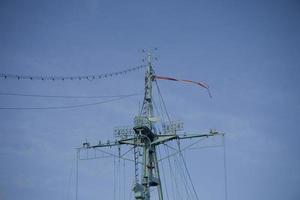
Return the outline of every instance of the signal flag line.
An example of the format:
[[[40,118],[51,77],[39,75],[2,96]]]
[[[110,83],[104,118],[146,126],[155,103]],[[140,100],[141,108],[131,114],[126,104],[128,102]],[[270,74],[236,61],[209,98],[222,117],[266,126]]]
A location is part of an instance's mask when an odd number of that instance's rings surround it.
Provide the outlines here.
[[[27,80],[31,80],[50,81],[55,81],[57,80],[62,81],[69,80],[67,81],[82,80],[88,80],[92,81],[92,80],[108,78],[114,76],[126,74],[140,69],[145,67],[145,65],[141,65],[136,67],[131,68],[116,72],[99,74],[90,75],[72,76],[40,76],[26,75],[8,74],[4,73],[0,73],[0,78],[4,79],[8,79]]]

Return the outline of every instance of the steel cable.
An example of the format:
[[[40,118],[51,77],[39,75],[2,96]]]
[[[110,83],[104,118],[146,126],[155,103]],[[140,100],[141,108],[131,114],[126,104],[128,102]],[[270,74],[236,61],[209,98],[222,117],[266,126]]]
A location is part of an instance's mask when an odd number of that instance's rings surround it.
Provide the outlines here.
[[[53,110],[66,109],[79,108],[93,106],[111,102],[118,101],[122,99],[134,96],[136,96],[139,94],[133,94],[129,95],[121,97],[108,100],[97,102],[84,104],[72,105],[62,106],[58,106],[40,107],[0,107],[0,110]]]

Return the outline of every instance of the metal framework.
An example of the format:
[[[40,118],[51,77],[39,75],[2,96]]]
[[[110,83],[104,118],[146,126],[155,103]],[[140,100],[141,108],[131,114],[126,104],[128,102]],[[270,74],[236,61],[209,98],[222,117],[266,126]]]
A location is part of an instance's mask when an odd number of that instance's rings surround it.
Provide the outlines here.
[[[108,147],[125,145],[129,145],[133,146],[134,150],[135,174],[135,182],[132,189],[135,195],[135,200],[150,200],[151,197],[150,192],[150,188],[155,187],[157,188],[159,200],[163,200],[164,199],[160,175],[159,168],[159,163],[156,150],[158,146],[172,140],[190,139],[204,137],[209,137],[217,135],[221,135],[222,134],[211,130],[208,134],[179,135],[176,132],[184,127],[181,122],[172,122],[168,124],[163,124],[164,134],[157,133],[154,127],[153,105],[152,96],[152,83],[155,79],[154,72],[151,61],[151,54],[147,53],[148,60],[147,70],[145,76],[145,91],[143,103],[141,111],[138,116],[135,117],[134,122],[134,128],[126,127],[119,127],[114,130],[116,140],[112,142],[109,141],[103,144],[91,145],[88,143],[83,143],[83,149],[91,149]],[[139,168],[138,153],[137,148],[142,148],[142,173],[140,177],[139,173]]]

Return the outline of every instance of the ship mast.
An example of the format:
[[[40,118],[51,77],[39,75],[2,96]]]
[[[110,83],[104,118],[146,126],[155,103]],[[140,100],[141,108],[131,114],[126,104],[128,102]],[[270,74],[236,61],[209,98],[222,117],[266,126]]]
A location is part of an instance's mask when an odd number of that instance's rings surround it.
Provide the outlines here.
[[[140,183],[137,179],[133,190],[135,193],[135,197],[137,200],[140,199],[150,200],[150,187],[157,187],[158,192],[159,200],[163,200],[163,196],[160,178],[159,173],[159,168],[157,158],[156,149],[156,145],[151,144],[157,136],[153,127],[153,113],[152,90],[152,83],[154,79],[154,72],[152,66],[152,56],[150,51],[147,56],[147,69],[145,77],[145,92],[142,109],[141,111],[141,115],[135,118],[135,124],[134,128],[135,132],[139,138],[139,142],[141,143],[143,150],[143,170],[141,179]],[[134,166],[138,167],[137,159],[136,161],[135,159],[136,165]]]
[[[145,93],[144,98],[142,110],[143,111],[143,115],[148,117],[149,119],[153,117],[153,112],[152,95],[152,82],[154,78],[154,74],[151,61],[152,61],[152,57],[151,53],[148,53],[147,58],[147,70],[145,76],[145,90],[144,88]]]
[[[158,134],[154,126],[155,117],[153,115],[152,83],[156,79],[152,65],[152,57],[151,53],[147,53],[147,68],[145,76],[145,90],[142,108],[139,115],[134,118],[134,124],[133,128],[119,128],[115,129],[115,139],[113,142],[109,141],[103,144],[100,142],[96,145],[91,145],[87,142],[83,143],[83,146],[78,150],[87,149],[104,148],[116,146],[120,150],[121,145],[128,145],[133,146],[134,151],[135,173],[135,180],[133,190],[136,200],[151,200],[151,194],[150,189],[156,187],[157,189],[159,200],[163,200],[163,193],[159,170],[159,163],[157,156],[156,147],[172,140],[177,140],[178,142],[183,139],[191,139],[203,137],[209,137],[222,134],[215,131],[211,131],[206,134],[187,134],[181,135],[177,134],[177,131],[182,129],[183,125],[170,121],[165,127],[163,134]],[[138,161],[140,156],[142,156],[142,162]],[[141,176],[139,173],[140,169],[142,171]],[[181,152],[180,148],[177,152]],[[142,152],[137,150],[142,149]]]

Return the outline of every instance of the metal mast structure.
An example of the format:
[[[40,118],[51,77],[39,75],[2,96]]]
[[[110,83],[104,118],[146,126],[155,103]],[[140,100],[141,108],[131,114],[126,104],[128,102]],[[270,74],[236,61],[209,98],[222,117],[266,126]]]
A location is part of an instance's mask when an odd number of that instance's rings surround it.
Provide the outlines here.
[[[163,125],[164,130],[163,134],[157,132],[154,126],[155,118],[153,114],[152,84],[155,79],[155,76],[151,61],[152,57],[150,52],[147,55],[147,70],[145,76],[145,92],[142,107],[139,115],[134,118],[134,125],[132,129],[128,128],[124,129],[120,128],[115,130],[115,134],[116,140],[112,142],[109,141],[104,144],[91,145],[87,142],[83,143],[83,147],[79,149],[91,149],[117,146],[120,150],[121,145],[132,145],[134,150],[135,174],[135,182],[133,188],[134,195],[136,200],[151,200],[150,190],[153,186],[157,188],[159,200],[163,200],[164,199],[160,175],[159,168],[159,163],[157,156],[156,148],[160,145],[172,140],[176,140],[189,139],[203,137],[209,137],[217,135],[221,135],[221,133],[211,131],[207,134],[196,134],[190,135],[186,134],[182,135],[177,134],[177,130],[182,130],[183,124],[181,123],[173,122]],[[142,153],[142,162],[139,161],[140,153]],[[141,176],[139,173],[140,170],[139,165],[141,165]],[[142,149],[142,152],[138,152],[138,148]]]

